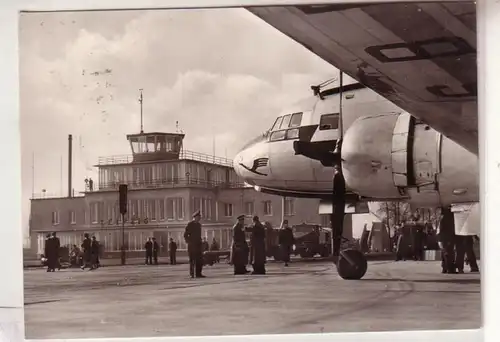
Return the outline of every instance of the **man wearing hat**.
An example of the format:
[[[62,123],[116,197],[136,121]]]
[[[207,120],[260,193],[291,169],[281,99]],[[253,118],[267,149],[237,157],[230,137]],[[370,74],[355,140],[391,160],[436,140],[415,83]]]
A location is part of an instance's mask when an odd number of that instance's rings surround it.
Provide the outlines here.
[[[46,259],[47,271],[48,272],[54,272],[55,268],[54,264],[55,264],[54,258],[55,260],[54,252],[55,248],[53,247],[55,246],[54,241],[51,235],[52,234],[47,234],[46,237],[45,242],[44,255]]]
[[[279,242],[281,249],[282,254],[282,258],[285,264],[286,267],[290,261],[290,256],[292,249],[293,244],[294,246],[294,239],[293,230],[289,227],[288,222],[288,220],[284,220],[281,229],[279,233]]]
[[[193,214],[193,220],[189,222],[185,229],[184,238],[188,246],[188,250],[190,269],[190,274],[191,278],[206,278],[202,273],[203,264],[202,243],[202,227],[200,222],[201,214],[199,210]]]
[[[258,216],[253,216],[253,225],[251,228],[247,228],[248,231],[251,231],[251,251],[253,271],[252,274],[259,275],[265,275],[266,273],[265,267],[266,257],[266,251],[265,249],[266,245],[265,236],[266,232],[264,227],[261,223]]]
[[[237,216],[237,223],[233,227],[233,241],[231,249],[231,262],[234,268],[234,275],[239,275],[246,274],[249,272],[246,268],[246,264],[248,263],[248,245],[246,241],[244,226],[244,215]]]

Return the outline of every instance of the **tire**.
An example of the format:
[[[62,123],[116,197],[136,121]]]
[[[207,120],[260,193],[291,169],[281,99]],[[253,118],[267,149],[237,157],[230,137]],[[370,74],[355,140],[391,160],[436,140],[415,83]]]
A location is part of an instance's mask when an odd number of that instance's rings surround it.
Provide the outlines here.
[[[358,280],[362,278],[366,273],[367,269],[367,260],[363,253],[357,250],[353,249],[349,249],[342,251],[337,264],[337,270],[340,277],[346,280]],[[349,263],[348,259],[351,261]]]

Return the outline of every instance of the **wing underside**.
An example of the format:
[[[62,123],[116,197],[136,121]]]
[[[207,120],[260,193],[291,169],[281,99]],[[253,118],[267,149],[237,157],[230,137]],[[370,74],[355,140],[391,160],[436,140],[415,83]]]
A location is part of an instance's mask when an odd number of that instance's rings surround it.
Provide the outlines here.
[[[248,10],[325,60],[431,126],[473,153],[478,154],[477,76],[476,53],[476,5],[472,2],[448,2],[444,3],[409,3],[297,6],[275,7],[249,7]]]

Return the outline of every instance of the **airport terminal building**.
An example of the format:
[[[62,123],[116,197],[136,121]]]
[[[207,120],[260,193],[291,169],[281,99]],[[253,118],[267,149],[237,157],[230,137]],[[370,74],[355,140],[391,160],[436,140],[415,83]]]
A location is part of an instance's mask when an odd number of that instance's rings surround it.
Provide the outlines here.
[[[268,221],[276,228],[284,217],[292,224],[309,223],[326,225],[328,217],[318,215],[319,200],[311,199],[288,198],[260,193],[244,185],[233,169],[231,160],[184,150],[183,146],[184,134],[155,132],[126,135],[133,154],[125,156],[100,157],[96,166],[99,171],[98,181],[87,185],[85,191],[75,196],[71,194],[62,198],[32,198],[30,224],[31,253],[43,254],[45,236],[51,232],[57,232],[62,246],[80,245],[85,232],[96,236],[102,246],[104,257],[119,257],[123,240],[129,257],[143,255],[144,245],[148,237],[155,237],[161,246],[160,255],[166,255],[169,238],[174,238],[180,251],[187,249],[182,235],[185,227],[191,219],[191,213],[201,210],[204,234],[210,242],[215,237],[223,250],[230,246],[232,237],[232,227],[237,216],[243,213],[248,216],[245,224],[251,224],[251,216],[258,215],[263,222]],[[123,222],[119,213],[118,198],[118,186],[123,183],[128,184],[128,211]]]

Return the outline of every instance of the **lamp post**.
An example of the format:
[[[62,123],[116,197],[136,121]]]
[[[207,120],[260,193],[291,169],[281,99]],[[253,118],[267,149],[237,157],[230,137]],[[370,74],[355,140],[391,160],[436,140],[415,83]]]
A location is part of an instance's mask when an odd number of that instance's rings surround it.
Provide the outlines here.
[[[125,265],[126,263],[126,259],[125,240],[125,213],[122,213],[122,227],[121,231],[122,235],[121,242],[122,242],[121,247],[121,265]]]

